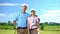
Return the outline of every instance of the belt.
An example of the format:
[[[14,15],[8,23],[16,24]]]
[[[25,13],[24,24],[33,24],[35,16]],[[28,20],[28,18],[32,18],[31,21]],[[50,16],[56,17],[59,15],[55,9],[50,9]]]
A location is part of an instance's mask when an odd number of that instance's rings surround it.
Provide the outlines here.
[[[27,29],[27,27],[17,27],[17,29]]]
[[[35,29],[31,29],[29,30],[34,30],[38,28],[33,28]]]

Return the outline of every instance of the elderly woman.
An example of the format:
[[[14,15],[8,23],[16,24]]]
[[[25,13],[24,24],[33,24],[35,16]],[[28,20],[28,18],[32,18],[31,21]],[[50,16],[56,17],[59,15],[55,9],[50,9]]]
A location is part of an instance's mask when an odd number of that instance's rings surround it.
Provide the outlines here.
[[[28,18],[28,26],[29,34],[38,34],[38,31],[37,31],[40,19],[34,14],[36,13],[35,10],[31,10],[31,14]]]

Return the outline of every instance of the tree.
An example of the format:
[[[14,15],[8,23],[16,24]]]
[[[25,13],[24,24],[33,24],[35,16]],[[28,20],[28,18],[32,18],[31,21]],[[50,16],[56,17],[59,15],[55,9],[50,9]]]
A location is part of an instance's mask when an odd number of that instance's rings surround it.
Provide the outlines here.
[[[41,30],[44,30],[44,25],[45,24],[41,23]]]
[[[8,25],[11,25],[11,21],[8,21]]]

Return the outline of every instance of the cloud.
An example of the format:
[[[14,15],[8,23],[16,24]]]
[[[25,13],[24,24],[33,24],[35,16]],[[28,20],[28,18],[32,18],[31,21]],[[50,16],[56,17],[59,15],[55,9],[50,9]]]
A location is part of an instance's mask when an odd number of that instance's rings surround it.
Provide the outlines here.
[[[4,14],[0,13],[0,22],[5,22],[14,20],[14,15],[15,17],[16,13],[6,14]]]
[[[0,6],[20,6],[22,4],[10,3],[0,3]]]
[[[5,14],[1,14],[0,12],[0,16],[6,17],[5,16],[7,15]]]
[[[56,14],[44,14],[39,17],[41,18],[45,18],[54,16]]]
[[[0,13],[0,22],[6,22],[7,20],[7,15],[2,13]]]
[[[41,22],[59,22],[60,23],[59,19],[60,21],[60,15],[59,17],[60,13],[60,10],[47,10],[42,12],[46,12],[44,14],[39,16],[41,20]]]
[[[60,10],[41,10],[45,13],[42,15],[40,15],[40,18],[45,18],[49,17],[56,16],[60,14]]]
[[[46,11],[46,13],[53,13],[51,14],[56,13],[60,13],[60,10],[49,10],[51,11]]]

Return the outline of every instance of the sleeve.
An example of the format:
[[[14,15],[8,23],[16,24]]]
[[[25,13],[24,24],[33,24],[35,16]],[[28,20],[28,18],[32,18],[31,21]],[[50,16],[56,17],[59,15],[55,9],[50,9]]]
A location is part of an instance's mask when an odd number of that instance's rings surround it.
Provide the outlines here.
[[[18,13],[14,16],[14,20],[16,20],[17,22],[19,14]]]
[[[14,20],[16,20],[17,22],[18,18],[17,16],[16,16],[14,16]]]

